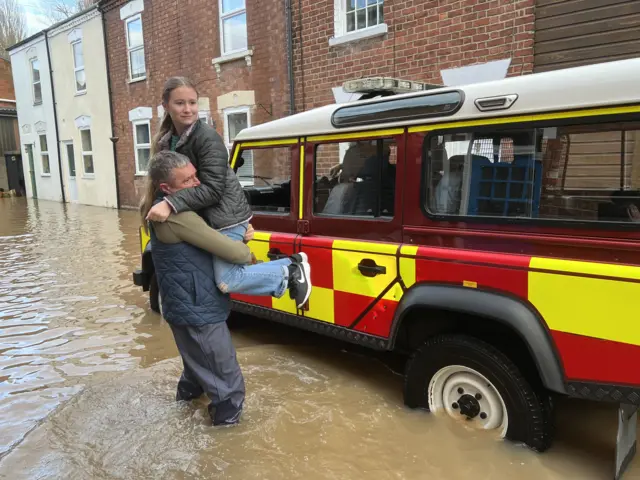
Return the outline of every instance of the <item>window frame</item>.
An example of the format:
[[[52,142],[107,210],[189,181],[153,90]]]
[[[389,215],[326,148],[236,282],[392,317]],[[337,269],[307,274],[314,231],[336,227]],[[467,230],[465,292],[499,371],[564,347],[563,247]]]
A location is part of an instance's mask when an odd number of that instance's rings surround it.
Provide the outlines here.
[[[80,135],[80,144],[81,150],[82,166],[83,178],[95,178],[95,157],[93,153],[93,140],[90,127],[84,127],[79,129]],[[84,151],[84,145],[82,139],[82,131],[89,131],[89,138],[91,142],[91,151]],[[93,172],[87,172],[86,169],[85,156],[89,156],[88,155],[92,156]],[[77,172],[77,166],[76,169]]]
[[[76,94],[82,94],[87,92],[87,87],[86,74],[84,62],[84,55],[83,40],[79,39],[71,43],[71,50],[74,68],[74,88]],[[80,71],[85,72],[85,86],[83,90],[78,90],[77,73]],[[78,67],[76,63],[76,59],[74,47],[77,45],[80,45],[82,56],[82,66]]]
[[[128,72],[128,78],[129,82],[135,82],[145,80],[147,77],[144,37],[144,30],[141,13],[138,13],[129,17],[124,20],[125,28],[125,42],[127,50]],[[142,50],[144,70],[144,74],[139,77],[133,78],[131,57],[131,53]],[[139,19],[140,21],[142,40],[142,44],[138,46],[132,47],[131,48],[129,34],[129,25]]]
[[[341,24],[341,36],[349,35],[367,31],[379,26],[385,24],[384,17],[384,0],[376,0],[375,7],[376,5],[376,15],[377,23],[373,25],[368,25],[363,28],[357,28],[357,10],[365,10],[365,14],[366,22],[368,22],[368,18],[366,12],[368,8],[374,6],[365,2],[364,8],[357,8],[357,0],[354,0],[356,3],[354,10],[354,30],[348,31],[348,22],[347,20],[349,11],[348,8],[348,4],[349,0],[339,0],[341,4],[340,20]],[[380,6],[382,6],[383,14],[383,18],[380,22]]]
[[[397,166],[400,161],[400,145],[399,138],[403,138],[404,134],[400,135],[389,135],[370,137],[365,135],[361,138],[338,138],[308,143],[313,147],[311,160],[312,164],[311,180],[312,186],[311,219],[320,219],[351,220],[392,224],[396,222],[402,217],[402,212],[398,210],[397,206],[398,194],[397,188],[398,178],[398,173]],[[392,216],[344,215],[316,212],[315,209],[317,170],[317,153],[320,146],[333,144],[337,145],[339,150],[342,143],[380,141],[384,142],[385,140],[392,141],[396,148],[396,176],[393,188],[393,202],[394,210]],[[377,178],[380,183],[379,187],[382,185],[382,176]],[[378,197],[383,189],[379,188]]]
[[[39,78],[37,82],[34,77],[35,70],[33,66],[35,62],[39,62],[38,57],[34,57],[29,59],[30,71],[32,88],[33,104],[35,105],[39,105],[43,103],[42,81],[42,77],[40,67],[38,68]],[[40,98],[39,101],[36,97],[36,84],[40,85]]]
[[[245,113],[247,118],[247,128],[251,127],[251,106],[239,106],[237,107],[230,107],[223,110],[223,135],[224,142],[230,156],[232,155],[235,139],[231,141],[230,136],[228,119],[230,114]],[[252,180],[248,181],[243,181],[239,179],[242,186],[252,186],[256,183]],[[253,157],[252,160],[252,174],[255,170],[254,169]],[[242,152],[239,152],[240,155]]]
[[[41,164],[40,162],[41,172],[41,176],[50,177],[51,175],[51,159],[49,153],[48,146],[48,142],[46,133],[38,133],[38,145],[40,152],[40,156]],[[45,155],[47,157],[48,165],[48,172],[45,172],[44,165],[44,159]],[[42,137],[44,137],[46,147],[46,150],[42,150]]]
[[[284,141],[282,144],[278,143],[272,145],[250,146],[242,146],[242,143],[238,147],[238,157],[242,156],[243,152],[252,151],[252,170],[255,174],[255,166],[253,154],[258,151],[265,150],[273,150],[284,149],[288,150],[288,154],[290,159],[289,166],[289,180],[291,187],[289,199],[289,210],[285,212],[267,211],[258,209],[254,210],[254,215],[261,215],[278,218],[297,219],[297,212],[294,207],[299,193],[299,186],[294,180],[294,168],[297,163],[292,159],[299,154],[299,144]],[[244,183],[239,179],[243,189],[256,187],[254,178],[250,183]],[[234,152],[232,148],[231,154]]]
[[[248,39],[247,16],[247,0],[243,0],[244,6],[228,12],[223,12],[223,0],[218,0],[219,12],[220,43],[220,55],[223,57],[228,56],[247,51],[249,47]],[[237,16],[243,13],[245,14],[245,34],[246,46],[242,48],[227,51],[225,48],[224,35],[224,20]]]
[[[638,122],[640,119],[622,115],[607,115],[599,117],[575,117],[559,120],[519,121],[515,119],[511,123],[453,127],[440,129],[435,124],[433,130],[426,131],[422,140],[421,151],[420,210],[427,219],[437,222],[504,225],[511,225],[516,227],[539,226],[553,228],[577,228],[595,230],[629,230],[636,231],[640,229],[640,222],[622,222],[561,218],[531,218],[500,216],[483,216],[440,214],[429,211],[428,204],[428,195],[430,191],[429,176],[431,165],[426,156],[433,137],[444,135],[472,133],[476,134],[508,132],[517,129],[551,128],[555,127],[609,125],[620,123]],[[629,130],[620,126],[620,131]]]
[[[143,148],[148,149],[150,155],[152,136],[150,122],[151,124],[151,119],[143,119],[139,120],[135,120],[131,122],[133,126],[134,153],[135,155],[135,166],[136,176],[142,176],[147,175],[147,170],[140,170],[139,157],[138,153],[138,149]],[[137,130],[138,125],[146,125],[148,129],[149,133],[149,143],[138,143]],[[149,155],[149,161],[151,156]]]

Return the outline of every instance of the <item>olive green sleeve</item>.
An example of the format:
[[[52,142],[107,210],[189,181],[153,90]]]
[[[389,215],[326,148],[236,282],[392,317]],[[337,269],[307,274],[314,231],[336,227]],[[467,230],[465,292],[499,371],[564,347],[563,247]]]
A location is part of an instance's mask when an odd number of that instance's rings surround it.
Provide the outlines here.
[[[211,253],[216,256],[228,262],[238,264],[247,264],[251,262],[251,252],[248,246],[241,241],[234,241],[217,231],[211,228],[199,215],[194,212],[187,211],[177,214],[171,214],[168,218],[166,224],[179,239]]]

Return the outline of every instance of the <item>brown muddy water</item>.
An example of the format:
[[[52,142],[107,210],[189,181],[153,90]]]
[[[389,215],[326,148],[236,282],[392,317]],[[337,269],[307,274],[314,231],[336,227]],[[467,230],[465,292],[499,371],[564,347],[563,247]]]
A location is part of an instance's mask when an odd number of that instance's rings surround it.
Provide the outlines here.
[[[211,429],[203,400],[187,406],[174,402],[176,380],[182,368],[168,325],[148,308],[147,296],[131,284],[131,272],[138,264],[137,218],[134,212],[20,199],[0,199],[0,479],[151,479],[215,478],[220,479],[516,479],[612,479],[617,411],[611,406],[568,400],[559,402],[557,441],[551,450],[541,455],[482,433],[469,431],[461,424],[403,407],[397,362],[315,335],[250,318],[234,318],[231,326],[247,385],[246,409],[241,424],[235,428]],[[625,478],[640,478],[640,460],[635,460]]]

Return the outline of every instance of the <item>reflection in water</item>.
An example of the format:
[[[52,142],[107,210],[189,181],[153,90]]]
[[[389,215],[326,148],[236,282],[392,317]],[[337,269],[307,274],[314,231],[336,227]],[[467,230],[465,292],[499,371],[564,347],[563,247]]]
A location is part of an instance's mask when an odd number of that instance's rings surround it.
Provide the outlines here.
[[[174,402],[176,380],[182,367],[170,331],[162,319],[148,310],[145,294],[131,284],[130,272],[138,263],[137,215],[133,212],[4,198],[0,202],[0,460],[0,478],[164,478],[281,479],[285,478],[340,479],[501,479],[611,478],[616,419],[613,407],[566,400],[559,405],[559,438],[552,450],[542,456],[422,412],[404,409],[401,397],[401,378],[368,352],[258,320],[246,319],[232,330],[247,383],[246,412],[239,427],[211,429],[204,399],[186,405]],[[636,461],[626,478],[640,478],[640,467]]]

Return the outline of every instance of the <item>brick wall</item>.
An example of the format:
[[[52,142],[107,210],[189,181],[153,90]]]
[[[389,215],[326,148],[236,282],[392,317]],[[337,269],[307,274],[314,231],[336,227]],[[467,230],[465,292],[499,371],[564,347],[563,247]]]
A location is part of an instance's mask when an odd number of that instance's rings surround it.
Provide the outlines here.
[[[388,26],[388,33],[383,36],[330,47],[329,40],[334,34],[334,0],[300,0],[301,11],[294,0],[294,62],[296,107],[298,111],[334,103],[331,87],[340,86],[346,80],[368,76],[389,76],[441,84],[440,70],[511,57],[510,76],[531,73],[533,66],[534,20],[534,0],[389,0],[384,3],[384,19]]]
[[[128,118],[128,111],[139,106],[153,107],[152,136],[158,122],[157,107],[161,102],[162,87],[168,77],[176,75],[188,76],[197,83],[200,96],[209,98],[211,116],[219,133],[223,135],[223,119],[217,108],[217,96],[236,90],[254,90],[256,104],[251,110],[251,121],[253,125],[281,117],[288,113],[287,59],[284,53],[286,42],[284,3],[277,0],[247,0],[247,18],[248,48],[253,49],[250,68],[243,59],[223,64],[219,78],[210,60],[220,56],[220,28],[217,2],[201,0],[182,0],[178,12],[175,0],[145,0],[142,15],[147,80],[128,84],[128,67],[123,22],[120,18],[119,9],[128,2],[116,0],[101,5],[105,18],[115,128],[113,133],[120,138],[116,145],[121,206],[128,207],[137,205],[142,191],[144,178],[135,176],[135,160],[133,146],[133,128]]]
[[[0,58],[0,99],[6,99],[15,100],[15,94],[12,74],[11,63],[7,60],[3,58]],[[16,104],[11,102],[0,102],[0,108],[3,107],[16,108]]]

